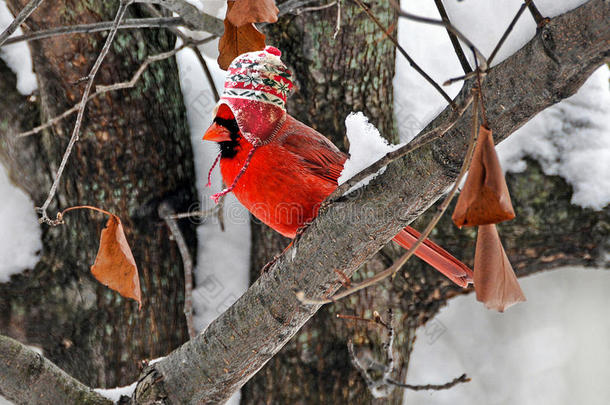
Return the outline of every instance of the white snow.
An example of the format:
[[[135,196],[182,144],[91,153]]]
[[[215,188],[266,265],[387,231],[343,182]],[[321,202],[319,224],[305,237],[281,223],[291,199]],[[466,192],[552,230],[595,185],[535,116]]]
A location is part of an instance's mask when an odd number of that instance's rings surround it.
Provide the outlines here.
[[[590,77],[577,94],[539,113],[537,117],[529,122],[500,144],[498,148],[504,169],[517,172],[525,170],[526,162],[522,159],[527,155],[538,161],[547,175],[561,175],[574,189],[571,203],[599,210],[604,208],[610,201],[610,90],[609,85],[610,69],[604,65]]]
[[[562,404],[585,403],[589,405],[607,404],[610,391],[608,381],[608,369],[610,330],[607,314],[604,309],[610,307],[610,278],[607,270],[595,270],[571,267],[550,271],[519,279],[528,301],[502,314],[487,310],[470,295],[456,297],[427,325],[418,330],[418,336],[409,366],[407,381],[412,384],[443,383],[466,372],[472,381],[445,391],[407,391],[406,403],[410,405],[479,404],[495,405]]]
[[[11,401],[7,399],[0,395],[0,405],[13,405],[15,404]]]
[[[193,5],[202,11],[212,16],[219,18],[224,19],[226,8],[226,0],[185,0],[189,3]]]
[[[249,216],[245,209],[235,198],[231,192],[225,199],[224,215],[225,221],[225,232],[221,231],[216,217],[208,218],[198,227],[199,249],[195,278],[196,286],[193,292],[195,311],[194,317],[196,328],[201,331],[236,300],[248,287],[250,236]],[[206,187],[208,171],[219,151],[218,144],[203,141],[202,136],[212,122],[215,101],[198,61],[191,49],[178,53],[177,58],[195,158],[197,184],[203,211],[214,206],[210,195],[221,190],[221,177],[218,167],[213,172],[211,190]],[[218,69],[214,60],[207,58],[211,69]],[[220,71],[214,76],[221,76],[220,82],[224,82],[224,72]]]
[[[29,48],[26,42],[20,42],[15,44],[2,46],[0,49],[0,57],[5,61],[8,66],[17,76],[17,90],[24,95],[28,95],[38,88],[35,74],[33,72],[32,59]],[[7,28],[14,18],[7,6],[5,1],[0,0],[0,32]],[[19,27],[13,35],[23,35],[22,31]]]
[[[351,113],[345,118],[346,132],[349,142],[349,159],[345,162],[344,167],[338,180],[338,184],[342,184],[358,173],[377,161],[390,152],[402,145],[391,145],[382,137],[377,129],[369,122],[367,117],[361,112]],[[369,176],[354,186],[352,190],[368,184],[375,177],[385,171],[385,166],[376,173]]]
[[[38,253],[42,248],[40,237],[41,233],[33,203],[25,193],[11,183],[4,167],[0,164],[0,201],[0,283],[8,282],[12,274],[18,273],[28,268],[33,268],[38,261],[39,257]]]
[[[126,396],[131,397],[137,385],[137,381],[127,386],[114,388],[110,389],[103,389],[97,388],[93,390],[103,396],[115,402],[115,403],[119,401],[121,396]]]

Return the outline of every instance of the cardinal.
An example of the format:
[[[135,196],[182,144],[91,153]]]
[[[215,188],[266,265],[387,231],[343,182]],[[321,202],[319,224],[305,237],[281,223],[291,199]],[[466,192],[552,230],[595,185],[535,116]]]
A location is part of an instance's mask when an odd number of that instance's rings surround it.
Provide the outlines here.
[[[277,48],[267,46],[264,50],[240,55],[231,64],[228,70],[223,94],[216,108],[214,121],[203,136],[204,140],[219,143],[220,151],[208,175],[208,187],[213,169],[218,162],[224,183],[230,186],[211,197],[217,202],[220,197],[230,192],[257,218],[284,236],[294,238],[299,231],[317,216],[320,205],[338,186],[337,181],[348,157],[323,135],[286,113],[285,106],[287,96],[293,86],[292,75],[280,59],[281,53]],[[427,239],[414,253],[462,288],[472,282],[473,271],[432,241]],[[419,232],[408,226],[392,239],[408,250],[420,236]]]

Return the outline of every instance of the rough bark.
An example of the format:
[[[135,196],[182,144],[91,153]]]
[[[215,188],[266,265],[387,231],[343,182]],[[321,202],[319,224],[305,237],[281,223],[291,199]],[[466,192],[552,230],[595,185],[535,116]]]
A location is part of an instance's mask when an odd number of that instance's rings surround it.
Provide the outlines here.
[[[134,89],[110,93],[89,102],[81,135],[72,153],[50,212],[70,206],[87,204],[106,209],[121,217],[139,268],[143,293],[143,309],[138,312],[136,304],[123,298],[94,280],[88,271],[97,253],[100,232],[106,219],[97,213],[79,210],[66,215],[66,225],[52,228],[43,225],[43,248],[40,261],[35,268],[13,277],[9,283],[0,285],[0,332],[24,342],[42,347],[46,356],[71,375],[91,386],[112,386],[128,384],[137,377],[140,361],[165,355],[188,338],[183,315],[183,276],[180,256],[157,213],[158,202],[167,200],[181,211],[196,199],[191,147],[175,61],[169,60],[150,65]],[[105,34],[63,36],[32,43],[31,47],[40,90],[38,96],[42,121],[59,114],[79,101],[84,85],[75,83],[87,74],[102,46]],[[44,201],[72,129],[74,118],[65,121],[51,131],[22,139],[15,139],[15,133],[32,127],[38,120],[9,122],[22,112],[18,109],[2,117],[0,156],[13,182],[25,190],[38,206]],[[128,79],[147,56],[171,49],[175,39],[164,30],[119,31],[95,83],[108,84]],[[54,26],[112,20],[119,2],[77,2],[66,0],[45,3],[27,20],[28,29],[35,30]],[[194,227],[185,222],[183,232],[194,247]],[[20,9],[26,1],[13,0],[8,2],[13,11]],[[10,88],[11,75],[2,75],[2,86]],[[127,15],[138,16],[138,10],[132,7]],[[28,104],[22,101],[16,104],[29,111]]]
[[[44,357],[30,350],[20,343],[8,337],[0,336],[0,367],[8,372],[4,377],[6,382],[0,387],[0,395],[9,398],[13,398],[15,403],[19,405],[27,405],[43,401],[48,404],[68,404],[95,405],[111,405],[112,401],[105,398],[67,374]]]
[[[442,138],[402,159],[389,164],[386,171],[369,184],[361,193],[345,198],[325,209],[297,242],[232,306],[195,339],[185,344],[165,359],[146,370],[135,396],[135,403],[149,403],[162,399],[170,403],[215,403],[225,400],[265,364],[311,317],[320,307],[300,304],[292,291],[301,289],[307,297],[317,297],[330,294],[340,287],[340,279],[331,269],[339,269],[349,276],[384,245],[405,225],[417,217],[439,198],[455,178],[465,152],[471,122],[469,109]],[[610,39],[606,21],[610,18],[610,5],[602,0],[592,0],[584,5],[551,21],[525,46],[490,72],[482,89],[486,96],[487,114],[497,142],[503,140],[541,110],[573,94],[593,71],[608,60]],[[439,127],[451,117],[451,111],[447,108],[428,127]],[[458,105],[470,93],[468,83],[458,97]]]

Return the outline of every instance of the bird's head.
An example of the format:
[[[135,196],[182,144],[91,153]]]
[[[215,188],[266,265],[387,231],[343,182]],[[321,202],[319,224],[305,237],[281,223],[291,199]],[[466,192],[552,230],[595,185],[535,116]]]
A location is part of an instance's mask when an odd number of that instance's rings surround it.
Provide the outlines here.
[[[216,142],[220,145],[221,155],[222,158],[231,158],[235,156],[238,147],[243,140],[237,122],[231,109],[226,104],[220,104],[216,113],[216,115],[212,124],[206,131],[203,137],[203,140]]]

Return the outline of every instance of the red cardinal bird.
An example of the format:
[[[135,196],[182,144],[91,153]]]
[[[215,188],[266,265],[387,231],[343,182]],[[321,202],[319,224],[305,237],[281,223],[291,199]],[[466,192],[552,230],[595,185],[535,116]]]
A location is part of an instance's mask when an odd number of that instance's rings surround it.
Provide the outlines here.
[[[217,108],[213,123],[206,132],[203,139],[220,143],[220,152],[214,166],[219,159],[222,178],[230,187],[212,197],[217,201],[220,196],[232,191],[240,202],[257,218],[284,236],[294,238],[298,230],[316,217],[320,205],[338,186],[337,181],[348,156],[340,151],[324,136],[287,114],[284,108],[287,94],[292,86],[291,75],[280,59],[280,51],[272,47],[268,47],[263,51],[244,54],[234,60],[229,68],[224,92]],[[416,255],[431,265],[454,282],[463,287],[472,282],[473,273],[469,268],[430,240],[426,240],[416,251]],[[419,237],[419,233],[411,227],[407,227],[393,239],[406,249],[410,248]]]

